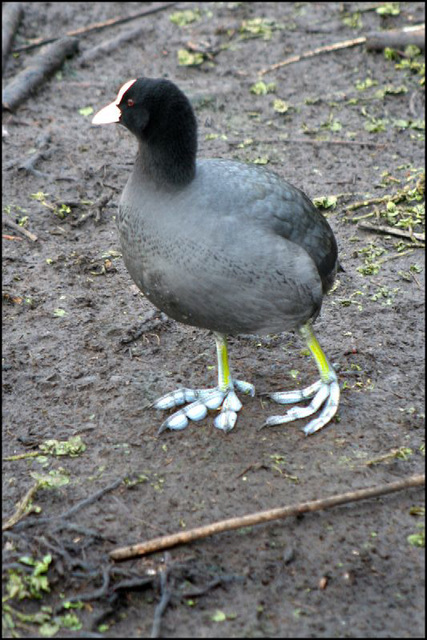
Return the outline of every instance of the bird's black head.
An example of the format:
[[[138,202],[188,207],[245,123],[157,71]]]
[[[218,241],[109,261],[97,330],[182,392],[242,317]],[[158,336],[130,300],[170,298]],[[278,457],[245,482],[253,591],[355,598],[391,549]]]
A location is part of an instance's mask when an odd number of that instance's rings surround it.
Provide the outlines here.
[[[122,124],[137,137],[140,144],[140,153],[147,169],[166,176],[168,182],[183,183],[190,181],[194,177],[197,148],[197,122],[189,100],[175,84],[165,79],[153,79],[143,77],[128,82],[121,88],[115,101],[97,113],[92,121],[94,125],[115,122]]]

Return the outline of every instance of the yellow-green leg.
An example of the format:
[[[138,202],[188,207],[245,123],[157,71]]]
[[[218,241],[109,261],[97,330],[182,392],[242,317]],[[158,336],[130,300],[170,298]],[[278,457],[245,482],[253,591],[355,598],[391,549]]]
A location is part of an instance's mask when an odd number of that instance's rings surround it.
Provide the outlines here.
[[[329,422],[337,412],[339,402],[340,392],[336,374],[333,368],[328,361],[314,334],[311,324],[307,323],[300,330],[300,334],[304,339],[315,361],[320,373],[320,380],[310,386],[300,390],[285,392],[271,393],[268,397],[280,404],[289,404],[312,398],[311,403],[306,407],[292,407],[284,416],[272,416],[267,419],[263,426],[273,426],[286,423],[312,415],[324,405],[318,417],[310,421],[303,429],[306,435],[310,435],[319,430]]]
[[[235,389],[247,394],[254,395],[255,389],[250,383],[232,379],[229,366],[227,344],[225,336],[214,332],[218,364],[218,386],[210,389],[195,389],[183,388],[167,394],[155,401],[153,407],[159,409],[168,409],[190,403],[167,418],[160,427],[159,433],[167,429],[176,430],[182,430],[188,425],[189,420],[198,421],[204,418],[209,410],[220,410],[214,421],[216,427],[226,432],[230,431],[234,426],[237,419],[237,413],[241,409],[242,404],[236,394]]]

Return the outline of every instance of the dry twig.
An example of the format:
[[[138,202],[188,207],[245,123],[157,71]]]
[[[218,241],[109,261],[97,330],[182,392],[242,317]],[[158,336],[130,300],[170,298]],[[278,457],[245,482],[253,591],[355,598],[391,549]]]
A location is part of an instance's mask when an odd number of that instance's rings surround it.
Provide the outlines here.
[[[168,564],[170,561],[170,554],[166,551],[164,561],[164,566],[160,572],[160,584],[161,598],[155,610],[151,634],[151,638],[160,638],[160,628],[162,616],[170,601],[173,593],[168,585],[169,569]]]
[[[9,2],[3,4],[2,27],[2,74],[5,68],[14,37],[19,25],[23,11],[22,3],[18,2]]]
[[[38,518],[31,519],[21,522],[17,525],[16,530],[38,525],[38,526],[60,520],[64,520],[74,515],[75,513],[102,498],[105,494],[114,490],[121,484],[122,480],[117,478],[114,482],[79,502],[69,509],[61,514]]]
[[[186,531],[160,537],[138,544],[113,550],[109,555],[113,560],[120,561],[166,549],[180,544],[184,544],[226,531],[259,524],[295,515],[322,510],[336,506],[383,495],[412,487],[423,486],[425,482],[425,474],[411,476],[393,483],[371,487],[336,495],[331,497],[251,514],[243,516],[220,521]]]
[[[366,207],[371,205],[384,203],[390,201],[391,196],[387,194],[388,195],[377,197],[373,197],[360,201],[351,204],[346,207],[347,212],[356,210],[360,208]]]
[[[26,229],[15,222],[7,219],[4,219],[3,223],[4,225],[9,227],[20,233],[26,237],[33,242],[37,242],[38,238],[37,236]],[[34,453],[31,455],[41,455],[38,453]],[[29,453],[23,455],[26,457],[28,457]]]
[[[36,169],[35,166],[41,159],[46,159],[49,154],[46,150],[41,150],[33,154],[18,167],[19,170],[25,171],[34,175],[37,177],[49,177],[49,175]]]
[[[387,47],[397,49],[405,49],[406,46],[411,45],[417,46],[420,50],[424,51],[425,47],[425,30],[424,25],[417,25],[412,27],[386,31],[376,32],[369,34],[366,39],[366,45],[368,50],[382,50]]]
[[[338,145],[342,145],[365,146],[383,149],[387,144],[381,144],[368,141],[340,140],[342,139],[334,140],[335,139],[320,140],[305,138],[295,138],[293,139],[281,139],[280,142],[283,143],[293,143],[300,144],[305,143],[321,145],[323,144]]]
[[[15,236],[14,236],[7,234],[2,234],[2,238],[7,240],[18,241],[22,241],[22,238]]]
[[[31,505],[32,500],[40,487],[40,485],[37,481],[27,492],[22,499],[18,502],[17,507],[15,512],[2,526],[2,531],[5,531],[11,528],[16,524],[24,517],[33,511],[35,509]]]
[[[71,31],[66,33],[65,36],[79,36],[94,31],[98,31],[105,28],[131,21],[135,19],[159,12],[177,4],[177,2],[170,2],[149,8],[127,17],[121,18],[113,18],[104,22],[94,24]],[[27,45],[15,48],[14,52],[26,51],[40,46],[46,44],[54,42],[63,36],[56,36],[58,37],[46,38],[40,38]]]
[[[106,56],[124,44],[139,37],[143,31],[144,27],[140,26],[120,34],[114,38],[106,40],[95,46],[85,51],[79,59],[80,66],[84,66],[90,64],[94,59],[100,56]]]
[[[387,32],[373,32],[365,36],[328,45],[323,46],[299,55],[291,57],[264,69],[259,72],[261,76],[284,66],[309,58],[322,54],[365,44],[368,49],[383,49],[386,47],[394,47],[405,46],[408,44],[414,44],[424,51],[424,24],[420,24],[404,28],[400,30],[395,30]]]
[[[340,42],[330,45],[326,45],[296,56],[294,56],[278,63],[272,65],[260,71],[258,74],[262,76],[268,73],[284,66],[325,53],[331,52],[342,49],[360,45],[366,43],[366,37],[360,37],[355,39]]]
[[[30,63],[27,67],[17,75],[4,90],[2,98],[3,108],[12,111],[17,107],[45,82],[52,73],[61,67],[66,57],[73,55],[78,50],[78,40],[74,38],[63,38],[42,50]]]
[[[414,239],[421,242],[425,242],[425,233],[417,233],[400,229],[396,227],[383,226],[373,225],[366,223],[359,223],[358,226],[360,229],[381,234],[392,235],[409,239]]]

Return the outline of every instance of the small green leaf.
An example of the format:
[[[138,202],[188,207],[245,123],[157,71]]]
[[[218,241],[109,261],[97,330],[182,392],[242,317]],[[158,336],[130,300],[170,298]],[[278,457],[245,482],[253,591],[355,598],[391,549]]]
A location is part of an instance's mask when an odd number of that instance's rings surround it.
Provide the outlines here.
[[[262,156],[253,160],[253,164],[265,165],[268,164],[269,160],[268,156]]]
[[[317,208],[321,208],[326,209],[331,208],[335,208],[337,204],[337,198],[338,197],[330,195],[332,196],[324,196],[317,198],[313,198],[313,202]]]
[[[392,85],[387,85],[382,88],[376,91],[374,95],[374,97],[380,99],[384,98],[385,95],[393,95],[404,94],[408,92],[408,89],[404,86],[399,86],[395,87]]]
[[[58,616],[57,619],[61,627],[68,629],[75,630],[79,630],[83,627],[81,622],[75,613],[70,612],[62,616]]]
[[[32,477],[40,484],[40,488],[51,489],[55,489],[67,485],[70,481],[68,476],[58,470],[52,470],[47,474],[43,474],[36,472],[30,472],[31,477]]]
[[[47,572],[49,566],[52,561],[52,557],[51,554],[48,554],[43,557],[42,561],[37,562],[34,569],[33,576],[37,576],[43,573]]]
[[[335,132],[336,131],[340,131],[342,128],[342,124],[337,120],[333,120],[330,124],[330,130]]]
[[[62,607],[65,609],[83,609],[85,605],[84,604],[83,602],[79,601],[72,602],[68,601],[64,601],[66,602],[63,602]]]
[[[384,50],[384,55],[385,59],[390,60],[396,60],[400,59],[399,53],[394,49],[387,46]]]
[[[240,30],[243,38],[262,38],[267,41],[271,38],[273,30],[282,29],[283,26],[272,20],[265,18],[258,17],[248,20],[244,20],[241,25]]]
[[[262,81],[260,81],[251,86],[250,91],[252,93],[256,95],[265,95],[269,93],[274,93],[276,90],[276,83],[272,82],[267,84]]]
[[[284,101],[280,99],[276,99],[273,103],[273,110],[279,113],[286,113],[289,109],[289,104]]]
[[[248,138],[243,141],[243,142],[238,144],[237,147],[238,148],[245,148],[253,144],[254,140],[252,138]]]
[[[60,441],[53,439],[47,440],[38,446],[43,453],[60,456],[67,455],[74,457],[78,455],[86,450],[86,446],[83,442],[80,436],[72,436],[66,441]]]
[[[356,12],[345,16],[342,20],[345,25],[351,28],[358,29],[362,28],[363,27],[363,23],[359,12]]]
[[[204,59],[203,54],[198,52],[191,52],[185,49],[178,49],[178,64],[181,66],[196,66],[202,64]]]
[[[36,564],[36,562],[32,557],[28,556],[23,556],[19,558],[19,562],[28,566],[35,566]]]
[[[226,614],[222,611],[220,610],[216,610],[214,614],[212,614],[211,619],[212,621],[217,622],[224,622],[227,618]]]
[[[407,540],[410,545],[416,547],[422,548],[425,547],[425,531],[416,534],[412,534],[408,536],[407,535]]]
[[[381,119],[371,118],[373,119],[367,122],[366,122],[364,126],[365,130],[371,133],[375,133],[385,131],[386,129],[386,124],[387,120]]]
[[[393,126],[397,127],[398,128],[404,129],[408,128],[410,124],[408,120],[402,119],[398,119],[394,121],[393,122]]]
[[[53,315],[56,317],[63,317],[67,315],[67,313],[64,309],[60,308],[57,308],[53,311]]]
[[[79,109],[79,114],[84,116],[86,117],[92,115],[94,111],[93,107],[89,106],[87,107],[86,107]]]
[[[363,81],[361,80],[357,80],[355,85],[357,90],[362,91],[363,91],[372,87],[378,85],[378,81],[371,79],[373,78],[368,77]]]
[[[30,194],[30,198],[34,199],[38,201],[44,201],[49,195],[48,193],[40,192],[36,192],[38,193]]]
[[[392,16],[396,16],[400,14],[400,3],[396,2],[388,2],[390,3],[385,3],[381,6],[376,8],[376,12],[377,14],[386,16],[387,15]]]
[[[50,622],[46,622],[39,627],[39,634],[43,637],[53,637],[58,632],[60,628],[59,624]]]
[[[170,21],[178,26],[183,27],[187,25],[200,19],[200,12],[197,8],[196,10],[186,9],[188,10],[178,11],[170,15]]]

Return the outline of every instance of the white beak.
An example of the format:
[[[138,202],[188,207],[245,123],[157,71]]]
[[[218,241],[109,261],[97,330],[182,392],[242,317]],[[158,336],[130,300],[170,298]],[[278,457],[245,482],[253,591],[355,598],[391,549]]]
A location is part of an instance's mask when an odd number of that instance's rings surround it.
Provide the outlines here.
[[[97,125],[112,123],[116,123],[120,121],[121,117],[121,112],[118,106],[119,105],[124,94],[136,81],[136,79],[133,79],[124,84],[121,88],[117,96],[116,100],[100,110],[95,115],[92,120],[92,124]]]
[[[92,124],[97,125],[120,122],[121,112],[115,101],[100,110],[95,115],[92,120]]]

